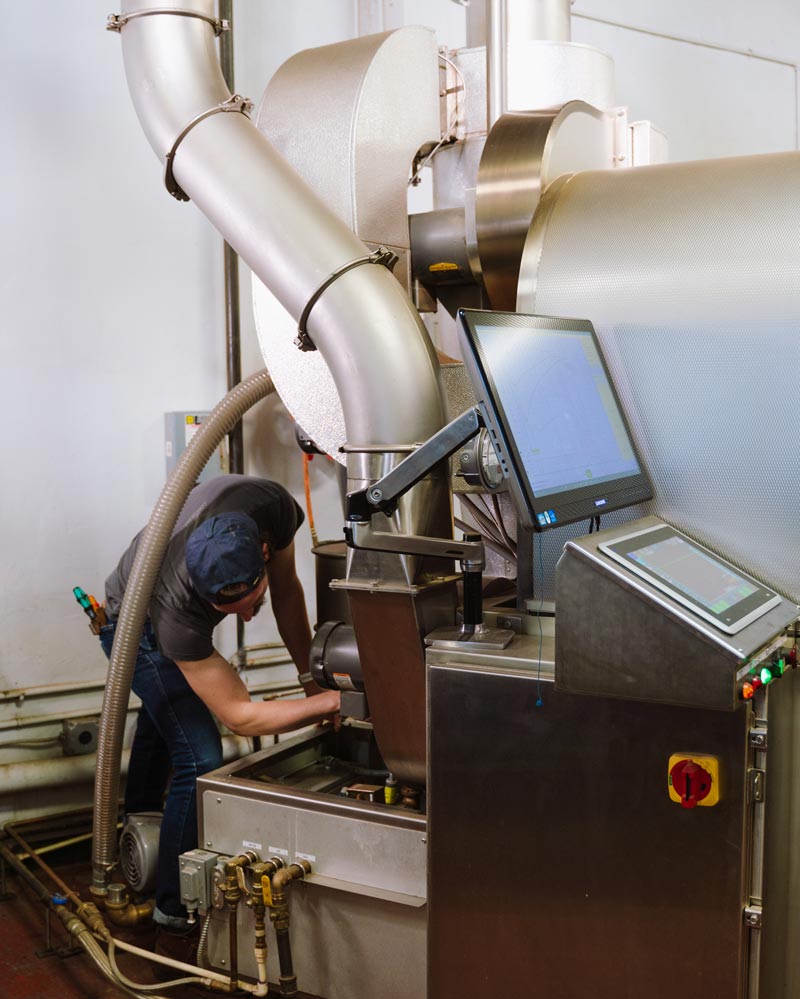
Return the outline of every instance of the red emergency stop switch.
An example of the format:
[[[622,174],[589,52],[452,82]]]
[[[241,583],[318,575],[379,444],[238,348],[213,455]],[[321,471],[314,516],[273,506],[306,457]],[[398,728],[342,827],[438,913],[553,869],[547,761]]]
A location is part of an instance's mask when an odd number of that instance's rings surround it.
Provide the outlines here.
[[[719,799],[718,781],[719,783],[718,760],[712,757],[694,757],[687,754],[675,754],[669,760],[669,786],[670,798],[684,808],[692,809],[699,805],[709,806],[717,803]]]

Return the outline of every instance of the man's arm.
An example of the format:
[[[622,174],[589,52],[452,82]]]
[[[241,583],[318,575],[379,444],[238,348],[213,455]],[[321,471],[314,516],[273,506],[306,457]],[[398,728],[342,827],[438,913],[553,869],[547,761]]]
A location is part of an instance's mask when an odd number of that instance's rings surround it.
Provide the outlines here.
[[[272,553],[267,565],[271,603],[279,633],[301,676],[308,672],[311,643],[311,634],[303,589],[296,572],[294,541],[287,547]],[[314,681],[310,680],[302,685],[308,697],[319,694],[322,690]]]
[[[339,692],[329,691],[305,698],[276,701],[252,701],[248,690],[232,666],[216,650],[209,658],[199,661],[176,661],[190,686],[216,717],[235,734],[245,736],[278,734],[295,730],[333,717],[339,710]]]

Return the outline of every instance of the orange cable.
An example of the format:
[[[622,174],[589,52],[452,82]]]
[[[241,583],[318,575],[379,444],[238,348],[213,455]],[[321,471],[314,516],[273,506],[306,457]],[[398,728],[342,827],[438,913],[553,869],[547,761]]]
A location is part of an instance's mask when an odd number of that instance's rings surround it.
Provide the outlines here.
[[[303,473],[306,507],[313,548],[318,546],[319,542],[315,528],[311,496],[309,464],[314,456],[303,452]]]

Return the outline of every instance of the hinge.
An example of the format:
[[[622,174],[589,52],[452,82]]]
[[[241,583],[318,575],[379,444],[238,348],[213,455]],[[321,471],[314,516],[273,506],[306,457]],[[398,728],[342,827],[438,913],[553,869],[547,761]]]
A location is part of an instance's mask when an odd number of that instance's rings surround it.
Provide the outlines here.
[[[749,732],[749,741],[750,747],[758,751],[764,751],[768,748],[767,727],[763,724],[752,727]]]
[[[752,904],[745,907],[743,915],[745,924],[748,928],[755,929],[762,929],[763,913],[762,906],[758,904]]]
[[[748,802],[753,803],[759,803],[765,801],[765,771],[761,769],[752,768],[747,771],[747,790]]]

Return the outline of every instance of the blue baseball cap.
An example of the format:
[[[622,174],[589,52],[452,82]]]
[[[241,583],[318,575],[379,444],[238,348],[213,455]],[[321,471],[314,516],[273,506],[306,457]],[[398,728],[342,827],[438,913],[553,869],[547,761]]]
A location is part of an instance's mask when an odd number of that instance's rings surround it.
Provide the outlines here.
[[[265,572],[265,562],[256,522],[248,515],[237,511],[213,516],[202,522],[190,535],[186,542],[185,559],[191,581],[199,595],[211,603],[220,605],[240,601],[257,587]],[[236,584],[246,584],[246,588],[232,596],[219,594],[221,589]]]

